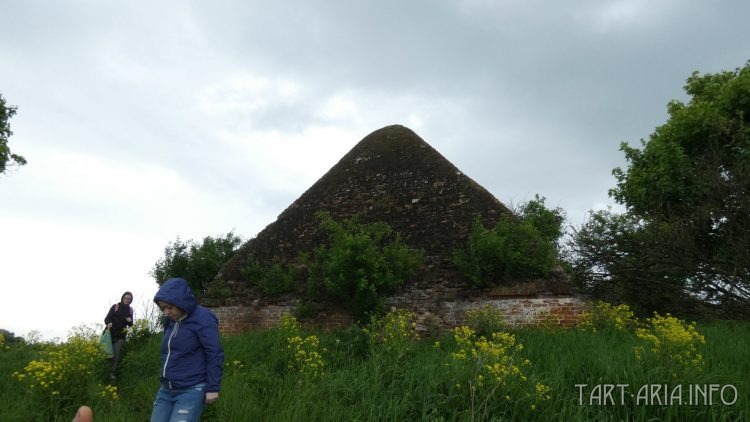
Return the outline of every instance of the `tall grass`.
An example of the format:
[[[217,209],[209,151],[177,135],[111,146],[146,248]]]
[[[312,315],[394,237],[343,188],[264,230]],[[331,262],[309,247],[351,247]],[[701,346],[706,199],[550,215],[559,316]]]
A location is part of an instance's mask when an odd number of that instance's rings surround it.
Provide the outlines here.
[[[459,346],[449,333],[430,339],[403,338],[397,347],[387,349],[378,345],[377,337],[357,327],[336,331],[303,334],[318,336],[325,365],[323,375],[306,378],[289,368],[286,338],[278,329],[248,333],[223,339],[226,358],[225,374],[219,401],[205,412],[203,421],[323,421],[438,420],[443,421],[486,420],[696,420],[741,421],[750,418],[750,325],[738,322],[701,323],[696,327],[706,338],[699,351],[705,360],[702,370],[682,371],[675,377],[675,370],[663,362],[636,360],[633,349],[644,343],[631,331],[605,329],[596,331],[530,328],[511,331],[531,364],[523,370],[529,384],[542,383],[550,387],[550,400],[538,401],[524,395],[524,385],[514,385],[509,382],[494,389],[483,407],[472,406],[464,388],[455,386],[471,378],[472,374],[454,369],[452,355]],[[89,394],[63,408],[52,420],[69,421],[80,403],[92,406],[98,421],[133,421],[148,420],[153,399],[158,387],[159,352],[161,335],[157,334],[129,349],[121,365],[122,373],[117,382],[118,400],[101,398],[94,386]],[[713,405],[646,405],[629,396],[620,404],[619,389],[613,394],[616,404],[600,405],[591,401],[590,393],[597,384],[628,384],[627,392],[635,394],[643,385],[660,384],[677,385],[732,384],[738,392],[737,401],[730,406],[719,403],[715,392]],[[3,403],[0,421],[48,420],[34,410],[41,405],[11,375],[42,353],[39,346],[15,345],[0,352],[0,396]],[[576,384],[586,384],[582,394]],[[103,380],[91,379],[92,387]]]
[[[673,377],[670,369],[660,366],[635,360],[633,349],[640,343],[634,335],[620,331],[606,330],[595,333],[574,330],[562,332],[527,330],[520,336],[526,344],[530,359],[535,362],[535,374],[549,382],[553,392],[555,404],[539,413],[540,419],[589,420],[666,420],[682,421],[703,420],[745,420],[750,414],[748,398],[750,370],[750,331],[747,324],[712,324],[699,326],[706,337],[706,343],[701,352],[705,359],[705,368]],[[637,401],[640,388],[654,384],[666,384],[670,393],[679,384],[684,390],[690,386],[711,384],[734,385],[739,395],[738,400],[731,407],[718,403],[718,394],[714,394],[714,405],[682,405],[660,406],[657,399]],[[627,384],[623,402],[620,387],[615,387],[612,396],[615,405],[602,405],[601,395],[591,394],[595,386],[604,384]],[[688,401],[688,393],[686,389],[682,396],[684,403]],[[588,384],[583,389],[575,384]]]

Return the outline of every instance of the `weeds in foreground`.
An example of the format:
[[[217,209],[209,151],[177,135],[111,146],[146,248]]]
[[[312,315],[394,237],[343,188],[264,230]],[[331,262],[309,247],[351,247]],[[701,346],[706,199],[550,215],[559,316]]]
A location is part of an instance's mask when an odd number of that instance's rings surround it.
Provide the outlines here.
[[[523,356],[523,344],[517,342],[515,335],[505,332],[493,332],[489,338],[477,335],[475,331],[466,326],[459,326],[452,331],[456,347],[455,351],[451,352],[445,365],[452,368],[455,381],[455,388],[459,396],[466,397],[469,403],[471,420],[475,420],[480,415],[487,415],[490,401],[498,400],[511,401],[529,401],[529,410],[535,411],[539,403],[550,399],[550,386],[540,383],[531,385],[525,372],[531,367],[531,362]]]
[[[744,420],[750,413],[750,404],[745,393],[750,386],[745,375],[750,373],[750,327],[745,323],[690,324],[667,315],[651,318],[638,323],[643,335],[638,337],[636,327],[621,330],[617,318],[602,317],[597,330],[502,329],[483,335],[475,326],[461,327],[427,341],[416,334],[413,314],[401,311],[373,320],[365,329],[355,326],[332,332],[309,332],[289,315],[274,329],[223,338],[226,360],[220,401],[206,410],[203,421],[426,420]],[[147,420],[158,384],[160,334],[154,334],[128,348],[117,385],[102,383],[99,372],[100,357],[91,372],[73,368],[70,379],[84,382],[79,386],[65,384],[67,398],[57,397],[40,384],[30,387],[37,372],[23,369],[32,362],[48,362],[37,366],[52,368],[62,355],[49,352],[71,349],[80,343],[75,335],[66,344],[10,344],[0,358],[0,394],[5,402],[3,420],[69,421],[78,404],[92,405],[98,420],[113,421]],[[575,384],[584,384],[586,396],[599,384],[629,384],[636,392],[640,386],[666,383],[683,385],[732,385],[740,393],[735,403],[709,406],[639,406],[634,401],[612,406],[592,406],[588,396],[580,400]],[[319,372],[308,371],[313,350],[324,365]],[[701,371],[692,365],[699,354]],[[640,361],[632,350],[643,348]],[[659,353],[653,351],[657,339]]]
[[[32,360],[20,371],[16,371],[13,375],[27,390],[30,395],[42,406],[42,412],[51,415],[57,414],[66,405],[86,395],[91,379],[95,377],[104,357],[99,345],[99,336],[94,328],[86,326],[79,326],[71,330],[65,343],[45,345],[40,358]],[[116,387],[109,385],[100,386],[102,397],[107,397],[113,400],[117,400]]]
[[[310,381],[322,375],[325,365],[323,358],[321,353],[325,353],[325,349],[320,350],[320,341],[316,335],[310,335],[303,338],[301,332],[301,324],[297,321],[295,317],[289,314],[282,315],[279,329],[284,335],[286,343],[287,355],[287,368],[289,369],[300,377],[300,382]]]

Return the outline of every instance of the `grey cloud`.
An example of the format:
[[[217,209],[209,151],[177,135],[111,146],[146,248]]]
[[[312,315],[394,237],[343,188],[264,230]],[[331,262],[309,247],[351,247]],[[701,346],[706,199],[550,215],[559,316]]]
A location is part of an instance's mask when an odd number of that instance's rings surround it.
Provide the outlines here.
[[[373,108],[394,109],[394,98],[408,96],[425,124],[418,133],[498,195],[515,197],[538,191],[556,192],[583,204],[605,199],[611,168],[622,163],[618,143],[646,138],[666,117],[665,102],[682,96],[681,84],[692,70],[715,71],[741,65],[749,53],[744,41],[750,37],[745,21],[750,5],[745,2],[706,3],[702,2],[517,2],[509,1],[257,2],[166,2],[143,8],[109,4],[53,3],[44,8],[15,3],[8,9],[9,23],[5,30],[21,37],[3,37],[4,65],[18,63],[33,75],[15,77],[24,84],[22,113],[45,101],[47,122],[68,146],[127,160],[149,160],[176,168],[196,183],[233,185],[225,171],[237,171],[239,179],[253,177],[241,164],[222,166],[231,152],[215,141],[216,131],[271,130],[295,134],[312,125],[327,123],[318,113],[322,100],[340,92],[353,91],[359,99],[377,98]],[[300,82],[304,94],[295,102],[274,104],[253,111],[203,116],[194,103],[202,87],[233,73],[279,76]],[[407,114],[388,123],[406,124]],[[32,83],[45,90],[44,94],[32,91]],[[434,109],[440,102],[451,106]]]

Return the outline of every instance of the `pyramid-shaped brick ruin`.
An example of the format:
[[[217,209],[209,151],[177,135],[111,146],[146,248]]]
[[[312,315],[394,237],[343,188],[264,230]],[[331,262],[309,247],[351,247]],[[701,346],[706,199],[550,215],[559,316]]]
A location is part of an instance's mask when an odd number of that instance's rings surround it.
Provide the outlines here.
[[[230,298],[202,300],[220,316],[222,332],[237,332],[274,326],[284,312],[294,312],[303,297],[300,292],[267,298],[249,285],[241,269],[253,258],[265,264],[294,262],[301,252],[310,252],[328,239],[328,234],[319,228],[318,211],[327,211],[337,222],[357,214],[361,223],[381,221],[390,225],[409,246],[424,250],[425,265],[411,280],[386,299],[386,308],[403,308],[415,311],[421,326],[451,327],[464,322],[466,310],[488,305],[502,309],[509,323],[527,324],[536,322],[572,324],[585,305],[585,300],[574,294],[564,276],[559,272],[544,280],[525,280],[485,289],[473,287],[452,262],[453,250],[465,244],[474,221],[478,216],[486,227],[493,226],[501,216],[512,212],[485,189],[463,173],[410,129],[395,124],[375,131],[360,141],[335,165],[254,238],[248,240],[222,268],[216,278],[226,283],[233,292]],[[330,303],[309,322],[322,327],[335,327],[353,322],[341,304]]]

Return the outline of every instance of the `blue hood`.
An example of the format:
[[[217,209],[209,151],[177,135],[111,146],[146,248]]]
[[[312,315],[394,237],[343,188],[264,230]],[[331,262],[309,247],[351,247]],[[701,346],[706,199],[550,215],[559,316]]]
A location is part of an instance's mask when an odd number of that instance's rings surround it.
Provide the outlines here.
[[[192,292],[186,280],[179,278],[173,278],[166,281],[159,289],[154,298],[155,302],[161,301],[173,304],[183,310],[187,314],[193,313],[197,306],[197,301]]]

